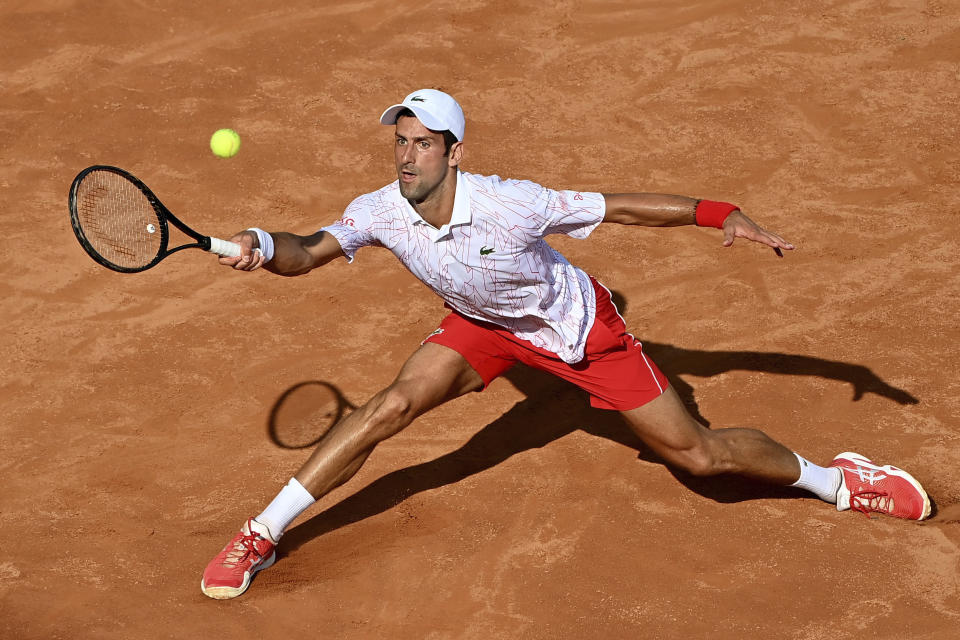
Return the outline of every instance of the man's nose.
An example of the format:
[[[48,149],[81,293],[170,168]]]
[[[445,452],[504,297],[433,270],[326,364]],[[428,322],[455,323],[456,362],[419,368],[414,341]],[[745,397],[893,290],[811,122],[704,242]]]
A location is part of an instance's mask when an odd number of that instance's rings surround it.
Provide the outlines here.
[[[413,164],[414,160],[414,151],[411,145],[406,145],[401,147],[401,151],[400,158],[403,164]]]

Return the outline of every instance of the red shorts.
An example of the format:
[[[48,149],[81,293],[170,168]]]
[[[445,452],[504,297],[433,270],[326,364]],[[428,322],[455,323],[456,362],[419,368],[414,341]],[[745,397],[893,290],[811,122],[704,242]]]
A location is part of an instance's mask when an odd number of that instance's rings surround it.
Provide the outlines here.
[[[626,331],[625,323],[611,300],[610,292],[592,278],[597,300],[596,318],[587,340],[584,359],[574,364],[568,364],[549,351],[539,348],[498,326],[469,318],[454,311],[442,321],[438,330],[424,341],[442,345],[459,352],[481,377],[485,386],[518,362],[553,374],[576,385],[589,393],[591,405],[597,408],[625,411],[639,407],[661,395],[669,383],[657,367],[643,352],[641,343]]]

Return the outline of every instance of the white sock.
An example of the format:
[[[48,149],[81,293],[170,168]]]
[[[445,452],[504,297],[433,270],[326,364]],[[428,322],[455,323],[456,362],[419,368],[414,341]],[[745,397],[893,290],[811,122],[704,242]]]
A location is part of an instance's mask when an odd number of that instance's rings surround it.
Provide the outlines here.
[[[269,529],[272,538],[277,542],[291,522],[316,501],[313,497],[295,478],[291,479],[262,513],[254,519],[265,526]]]
[[[798,454],[794,453],[800,464],[800,478],[792,486],[801,488],[810,491],[826,502],[836,504],[838,491],[842,480],[842,471],[837,468],[824,468],[809,462]]]

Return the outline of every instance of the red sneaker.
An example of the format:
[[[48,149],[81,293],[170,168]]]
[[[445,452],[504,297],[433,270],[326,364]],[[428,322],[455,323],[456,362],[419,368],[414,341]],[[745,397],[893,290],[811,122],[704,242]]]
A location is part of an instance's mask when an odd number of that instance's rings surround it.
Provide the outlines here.
[[[206,567],[201,584],[201,589],[204,594],[215,599],[229,599],[241,595],[249,586],[253,574],[271,566],[276,560],[276,541],[272,539],[268,528],[251,518],[245,524],[240,531]]]
[[[830,466],[842,469],[842,482],[837,495],[837,510],[851,509],[862,512],[869,517],[871,512],[875,512],[900,518],[922,520],[931,514],[931,506],[928,496],[920,484],[908,473],[891,465],[878,466],[860,454],[848,452],[837,455]]]

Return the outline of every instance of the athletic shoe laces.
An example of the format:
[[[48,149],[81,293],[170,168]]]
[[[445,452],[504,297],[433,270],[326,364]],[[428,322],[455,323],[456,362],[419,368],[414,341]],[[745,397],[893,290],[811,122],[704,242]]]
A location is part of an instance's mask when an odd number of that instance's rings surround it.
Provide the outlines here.
[[[232,548],[227,552],[223,560],[220,564],[225,567],[234,568],[238,566],[242,563],[249,557],[251,553],[255,555],[259,561],[263,556],[256,548],[255,544],[258,539],[264,539],[259,533],[252,532],[249,534],[242,534],[240,538],[234,543]]]
[[[850,495],[850,508],[865,514],[869,519],[870,513],[875,512],[890,515],[894,515],[894,498],[885,492],[872,490],[863,490]]]

